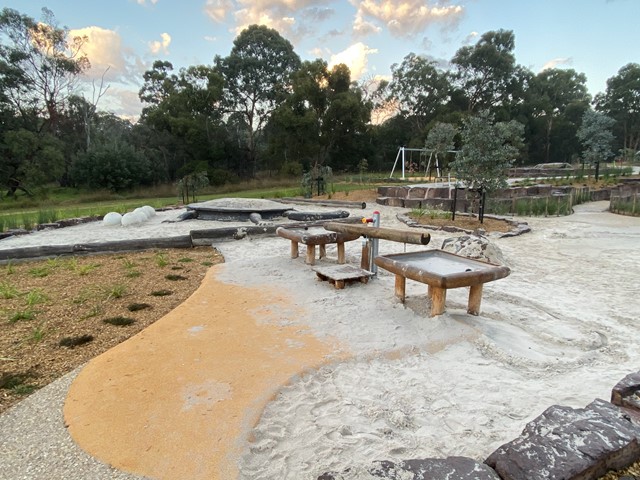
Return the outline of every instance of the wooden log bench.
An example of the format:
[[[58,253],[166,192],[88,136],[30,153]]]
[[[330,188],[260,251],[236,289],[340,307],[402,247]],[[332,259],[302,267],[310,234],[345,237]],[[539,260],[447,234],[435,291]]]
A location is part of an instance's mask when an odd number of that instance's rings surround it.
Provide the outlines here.
[[[440,315],[445,312],[446,293],[447,289],[464,287],[470,287],[467,312],[473,315],[479,315],[481,304],[483,284],[492,281],[508,276],[511,272],[508,267],[488,263],[464,257],[440,250],[428,250],[426,251],[378,256],[374,261],[378,266],[395,274],[395,294],[404,304],[406,280],[408,278],[428,285],[428,296],[431,301],[430,317]]]
[[[301,228],[292,228],[279,227],[276,231],[276,235],[291,240],[291,258],[298,258],[299,254],[299,244],[301,243],[307,246],[305,263],[315,265],[316,247],[319,247],[319,259],[326,257],[326,245],[335,243],[337,246],[338,257],[337,261],[339,265],[345,263],[345,253],[344,242],[355,240],[361,236],[355,233],[341,233],[328,231],[321,227]]]

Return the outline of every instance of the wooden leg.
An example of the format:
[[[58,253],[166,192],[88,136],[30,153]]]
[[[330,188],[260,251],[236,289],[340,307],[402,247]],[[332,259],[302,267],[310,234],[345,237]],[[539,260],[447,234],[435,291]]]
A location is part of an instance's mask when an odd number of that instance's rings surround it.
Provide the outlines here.
[[[338,289],[344,289],[345,287],[345,280],[336,280],[335,284],[335,288]]]
[[[315,252],[316,248],[315,245],[307,245],[306,258],[306,263],[312,265],[316,264],[315,263]]]
[[[337,263],[340,264],[344,264],[346,260],[345,259],[345,250],[344,243],[340,241],[337,245],[338,259]]]
[[[445,311],[446,289],[437,287],[430,287],[431,305],[431,310],[430,315],[431,317],[443,314]]]
[[[321,244],[319,247],[319,259],[325,258],[326,256],[326,246],[325,244]]]
[[[291,241],[291,258],[293,259],[298,258],[299,254],[298,242],[295,241]]]
[[[361,259],[361,268],[364,270],[369,270],[370,266],[369,264],[370,262],[370,253],[369,242],[367,241],[363,243]]]
[[[469,295],[468,306],[467,312],[472,315],[479,315],[480,311],[481,303],[482,296],[483,284],[478,284],[470,287]]]
[[[395,294],[397,298],[399,298],[402,303],[406,302],[405,301],[405,294],[406,278],[400,275],[396,274],[395,277]]]

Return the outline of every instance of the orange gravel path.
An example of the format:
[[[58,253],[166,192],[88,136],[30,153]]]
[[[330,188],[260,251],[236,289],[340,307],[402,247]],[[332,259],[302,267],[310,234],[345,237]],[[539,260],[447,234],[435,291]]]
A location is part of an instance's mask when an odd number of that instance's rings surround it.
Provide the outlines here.
[[[142,332],[89,362],[71,386],[64,408],[64,416],[71,435],[81,448],[102,461],[119,469],[157,479],[233,479],[237,477],[236,460],[265,405],[292,376],[347,354],[328,339],[320,340],[300,326],[281,326],[269,321],[292,317],[304,318],[304,313],[292,307],[286,297],[267,286],[263,288],[246,288],[223,283],[215,279],[215,271],[222,266],[212,267],[200,287],[187,301]]]

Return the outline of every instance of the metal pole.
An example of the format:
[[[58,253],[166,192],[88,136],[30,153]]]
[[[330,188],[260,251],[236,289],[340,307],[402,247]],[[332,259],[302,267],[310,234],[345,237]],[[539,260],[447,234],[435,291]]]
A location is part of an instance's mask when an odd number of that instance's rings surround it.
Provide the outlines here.
[[[377,274],[377,266],[375,263],[375,259],[378,255],[379,245],[379,239],[377,238],[370,239],[371,245],[370,266],[371,264],[370,270],[373,274]],[[372,216],[373,220],[373,227],[376,228],[380,226],[380,211],[374,211]]]
[[[401,147],[402,151],[402,178],[404,181],[405,177],[405,148],[403,147]]]

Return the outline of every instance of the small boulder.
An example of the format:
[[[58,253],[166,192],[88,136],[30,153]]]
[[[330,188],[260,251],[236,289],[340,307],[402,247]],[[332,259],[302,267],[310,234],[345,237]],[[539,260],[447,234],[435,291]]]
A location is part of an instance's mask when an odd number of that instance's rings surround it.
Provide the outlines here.
[[[508,265],[502,252],[499,247],[485,237],[480,235],[471,234],[458,237],[451,237],[444,240],[441,249],[445,251],[469,258],[499,265]]]

